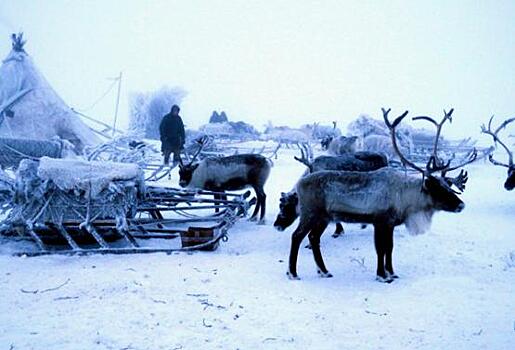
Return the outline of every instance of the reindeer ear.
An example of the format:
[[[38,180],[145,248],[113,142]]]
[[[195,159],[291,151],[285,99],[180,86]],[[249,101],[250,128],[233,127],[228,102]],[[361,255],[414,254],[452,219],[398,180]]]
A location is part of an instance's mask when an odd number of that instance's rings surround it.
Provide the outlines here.
[[[424,192],[428,192],[430,186],[429,182],[429,180],[430,182],[429,177],[425,177],[423,180],[421,190]]]

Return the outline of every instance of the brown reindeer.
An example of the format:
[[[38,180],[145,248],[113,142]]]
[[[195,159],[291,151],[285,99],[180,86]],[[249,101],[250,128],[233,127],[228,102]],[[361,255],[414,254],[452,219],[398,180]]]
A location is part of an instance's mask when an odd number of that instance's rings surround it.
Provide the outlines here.
[[[434,151],[424,169],[411,162],[401,153],[397,144],[395,129],[408,113],[407,110],[391,124],[387,117],[390,110],[383,110],[384,120],[390,131],[393,146],[403,164],[421,173],[423,178],[410,176],[392,168],[384,168],[370,172],[357,172],[323,171],[311,174],[301,179],[296,187],[299,201],[300,218],[298,226],[292,235],[288,275],[292,279],[298,279],[296,267],[299,248],[302,240],[308,235],[318,272],[323,277],[332,277],[324,263],[320,248],[320,236],[331,221],[372,224],[374,228],[374,239],[377,256],[377,280],[383,282],[392,282],[397,276],[394,272],[392,263],[393,233],[395,227],[405,223],[409,231],[419,233],[428,227],[435,211],[460,212],[466,207],[458,196],[459,193],[451,188],[453,183],[462,191],[467,180],[466,173],[462,172],[456,179],[433,175],[441,171],[449,172],[459,168],[475,160],[477,153],[475,152],[463,163],[453,167],[448,163],[444,164],[440,162],[437,153],[438,138],[436,138]]]

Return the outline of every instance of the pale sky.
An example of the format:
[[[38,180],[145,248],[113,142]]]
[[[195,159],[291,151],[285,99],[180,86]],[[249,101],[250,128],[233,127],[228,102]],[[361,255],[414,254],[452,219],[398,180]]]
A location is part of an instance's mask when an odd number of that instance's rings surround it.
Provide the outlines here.
[[[119,118],[124,126],[128,120],[128,92],[154,90],[163,85],[180,86],[189,92],[180,109],[186,124],[194,128],[206,122],[213,110],[225,110],[231,120],[245,120],[260,128],[270,119],[276,125],[298,125],[315,121],[347,123],[363,112],[379,118],[381,106],[392,107],[392,115],[407,110],[441,118],[443,109],[455,108],[455,123],[445,131],[445,135],[479,137],[479,126],[495,113],[499,119],[515,116],[515,1],[206,1],[67,1],[63,0],[31,1],[0,1],[0,56],[5,57],[10,51],[10,33],[23,30],[27,39],[26,49],[50,83],[69,105],[77,109],[87,109],[111,84],[106,78],[116,76],[123,70],[122,95]],[[87,113],[111,124],[114,115],[116,91],[112,90],[106,98]]]

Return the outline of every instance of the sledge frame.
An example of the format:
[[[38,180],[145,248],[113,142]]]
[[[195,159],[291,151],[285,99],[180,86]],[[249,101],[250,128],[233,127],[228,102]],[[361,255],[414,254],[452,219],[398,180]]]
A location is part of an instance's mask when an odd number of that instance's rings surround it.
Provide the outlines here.
[[[35,219],[33,223],[29,222],[13,226],[10,231],[15,232],[21,237],[34,243],[36,250],[27,250],[14,253],[15,256],[36,256],[57,254],[68,255],[109,254],[164,253],[170,254],[174,252],[200,250],[216,250],[220,240],[226,240],[228,231],[238,218],[246,215],[249,208],[255,203],[255,199],[248,201],[250,190],[243,194],[185,190],[160,187],[148,187],[144,200],[139,201],[135,216],[126,219],[126,225],[122,225],[115,219],[101,219],[79,217],[75,220],[67,220],[52,222],[45,222]],[[195,244],[180,247],[180,248],[163,246],[159,243],[153,246],[144,246],[146,241],[181,239],[194,231],[208,232],[209,236]],[[79,232],[92,241],[85,244],[78,242],[76,233]],[[227,195],[227,200],[213,199],[214,196]],[[47,242],[56,239],[63,241],[58,245]],[[219,211],[212,213],[216,207]],[[113,234],[117,239],[112,241]]]

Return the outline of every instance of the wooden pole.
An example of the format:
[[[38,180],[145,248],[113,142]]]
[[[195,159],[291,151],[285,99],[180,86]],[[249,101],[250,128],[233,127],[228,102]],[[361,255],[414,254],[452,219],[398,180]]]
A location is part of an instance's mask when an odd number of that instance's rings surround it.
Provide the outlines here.
[[[115,135],[116,129],[117,117],[119,106],[120,95],[121,89],[122,73],[121,71],[117,79],[118,81],[118,89],[117,94],[116,107],[115,111],[113,127],[112,136],[113,138]]]

